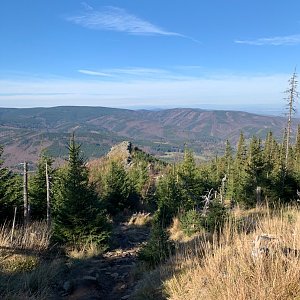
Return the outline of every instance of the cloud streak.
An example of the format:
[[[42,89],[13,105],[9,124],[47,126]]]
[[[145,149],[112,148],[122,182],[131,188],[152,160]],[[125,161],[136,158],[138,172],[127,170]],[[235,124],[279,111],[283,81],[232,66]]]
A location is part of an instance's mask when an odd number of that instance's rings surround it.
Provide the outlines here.
[[[79,15],[75,16],[68,17],[67,20],[76,24],[90,29],[101,30],[105,30],[123,32],[130,34],[141,35],[155,35],[176,36],[185,37],[178,33],[165,30],[145,20],[143,20],[136,16],[127,12],[126,10],[116,7],[109,6],[102,9],[104,10],[98,11],[91,9],[87,10],[83,13]]]
[[[300,33],[299,35],[295,35],[279,36],[275,37],[261,38],[254,40],[236,40],[235,43],[241,44],[245,44],[259,46],[288,46],[299,45],[300,43]]]
[[[129,13],[124,9],[118,7],[108,6],[105,7],[101,10],[96,10],[84,2],[85,11],[78,15],[71,16],[66,18],[66,20],[86,28],[90,29],[108,31],[112,31],[121,32],[133,35],[137,35],[162,36],[173,36],[188,39],[192,41],[201,44],[198,40],[192,37],[176,32],[166,30],[160,27]]]
[[[106,73],[97,71],[87,70],[81,69],[79,70],[78,71],[78,72],[86,75],[96,76],[107,77],[111,77],[114,75]]]
[[[98,70],[88,70],[84,69],[78,70],[79,73],[92,76],[106,77],[110,77],[113,80],[122,78],[125,79],[137,79],[142,77],[145,78],[165,78],[170,76],[173,74],[169,71],[164,69],[148,68],[142,68],[134,67],[132,68],[117,68]]]

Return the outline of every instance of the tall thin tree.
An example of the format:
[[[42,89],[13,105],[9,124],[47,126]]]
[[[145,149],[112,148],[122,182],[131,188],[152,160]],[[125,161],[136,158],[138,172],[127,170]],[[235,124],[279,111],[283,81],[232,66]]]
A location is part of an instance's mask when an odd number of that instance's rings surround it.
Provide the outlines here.
[[[287,95],[286,99],[287,101],[287,113],[288,119],[287,123],[286,136],[286,143],[285,148],[286,146],[285,161],[285,173],[287,172],[288,166],[289,150],[290,146],[291,128],[292,119],[292,115],[296,112],[295,103],[299,95],[297,91],[297,83],[298,85],[297,77],[296,68],[292,76],[289,81],[289,86],[287,90],[285,92]]]
[[[24,164],[23,179],[23,192],[24,210],[24,224],[27,225],[29,224],[30,212],[29,208],[28,195],[28,164],[26,161],[22,164]]]
[[[47,225],[49,229],[51,225],[51,215],[50,192],[50,185],[48,169],[48,163],[46,160],[45,165],[45,171],[46,185],[46,189],[47,207]]]

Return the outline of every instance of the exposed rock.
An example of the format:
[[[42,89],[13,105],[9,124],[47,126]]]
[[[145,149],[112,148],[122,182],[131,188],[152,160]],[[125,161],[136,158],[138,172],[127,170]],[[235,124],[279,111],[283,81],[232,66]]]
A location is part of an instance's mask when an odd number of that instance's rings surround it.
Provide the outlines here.
[[[66,293],[70,293],[72,291],[73,287],[73,282],[69,280],[68,280],[66,281],[65,281],[63,285],[63,289],[65,292]]]
[[[112,147],[110,151],[107,155],[109,159],[115,160],[124,163],[125,166],[130,164],[132,160],[132,143],[128,141],[123,141],[123,142],[119,144]]]
[[[290,255],[297,256],[300,254],[300,250],[290,248],[283,244],[283,242],[279,237],[269,234],[263,234],[256,236],[253,242],[252,255],[253,259],[258,259],[264,257],[268,257],[268,256],[280,253],[286,256]]]
[[[97,280],[97,278],[92,276],[83,276],[82,279],[83,281],[87,281],[96,282]]]
[[[115,273],[111,274],[112,277],[116,279],[117,277],[118,279],[119,275],[118,273]]]
[[[280,246],[280,242],[279,238],[270,234],[262,234],[257,236],[256,236],[253,242],[252,255],[252,257],[256,259],[270,254],[272,251],[272,253]]]

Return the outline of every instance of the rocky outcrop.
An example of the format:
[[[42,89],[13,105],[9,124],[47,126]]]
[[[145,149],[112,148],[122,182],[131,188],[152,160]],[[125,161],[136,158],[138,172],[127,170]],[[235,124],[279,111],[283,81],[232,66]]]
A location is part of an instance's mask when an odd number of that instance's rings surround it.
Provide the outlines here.
[[[253,242],[252,252],[252,256],[255,260],[261,258],[265,258],[276,254],[288,256],[290,255],[294,256],[298,256],[300,255],[300,251],[297,249],[290,248],[285,245],[281,238],[270,234],[261,234],[257,236],[256,236]]]
[[[129,141],[123,141],[123,142],[112,147],[110,151],[107,155],[107,156],[109,159],[123,163],[126,165],[128,165],[131,163],[132,159],[132,143]]]
[[[257,236],[256,236],[254,240],[253,241],[252,253],[251,253],[253,258],[256,259],[261,258],[259,257],[267,256],[272,253],[277,252],[277,251],[280,247],[281,242],[279,238],[275,236],[268,234],[262,234]]]

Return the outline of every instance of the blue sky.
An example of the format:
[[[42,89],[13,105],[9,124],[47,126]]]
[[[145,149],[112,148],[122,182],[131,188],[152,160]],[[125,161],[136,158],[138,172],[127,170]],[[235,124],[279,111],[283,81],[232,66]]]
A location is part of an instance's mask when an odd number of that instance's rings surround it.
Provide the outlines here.
[[[283,92],[287,87],[288,80],[300,60],[300,1],[248,0],[187,0],[127,0],[117,1],[93,0],[89,1],[63,0],[2,0],[0,4],[0,107],[22,107],[72,105],[85,105],[119,107],[192,107],[261,110],[265,111],[280,110],[284,107]]]

